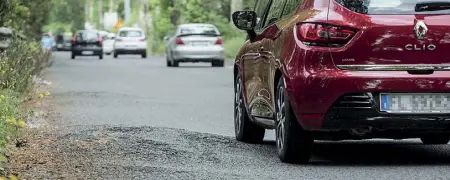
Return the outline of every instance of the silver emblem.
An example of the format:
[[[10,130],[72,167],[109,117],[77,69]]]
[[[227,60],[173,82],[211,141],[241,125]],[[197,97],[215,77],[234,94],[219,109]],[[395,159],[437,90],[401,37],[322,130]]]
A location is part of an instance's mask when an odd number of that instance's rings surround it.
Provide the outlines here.
[[[417,21],[416,26],[415,24],[414,30],[418,39],[420,40],[424,38],[426,36],[428,29],[426,25],[423,21]]]

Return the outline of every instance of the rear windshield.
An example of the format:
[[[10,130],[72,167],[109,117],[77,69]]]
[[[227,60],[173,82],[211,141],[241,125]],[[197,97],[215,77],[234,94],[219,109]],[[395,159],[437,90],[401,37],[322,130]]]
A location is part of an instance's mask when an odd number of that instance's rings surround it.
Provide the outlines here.
[[[192,26],[184,27],[180,27],[180,29],[179,33],[182,35],[195,34],[209,35],[213,35],[216,36],[220,34],[214,26],[203,25],[199,25],[197,26]]]
[[[96,40],[98,40],[99,36],[98,37],[98,33],[94,32],[84,31],[80,32],[78,32],[76,36],[76,39],[79,41]]]
[[[417,3],[428,2],[436,2],[436,0],[334,0],[348,9],[358,13],[367,14],[407,14],[450,14],[450,10],[431,11],[419,12],[415,12],[415,7]]]
[[[142,37],[143,35],[142,31],[136,30],[129,30],[127,31],[123,31],[119,32],[119,36],[122,37]]]

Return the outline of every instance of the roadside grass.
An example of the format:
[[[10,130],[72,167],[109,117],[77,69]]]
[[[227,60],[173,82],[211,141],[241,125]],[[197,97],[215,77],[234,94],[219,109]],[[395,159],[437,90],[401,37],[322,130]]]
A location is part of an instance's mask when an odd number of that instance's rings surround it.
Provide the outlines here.
[[[235,57],[245,42],[245,38],[246,38],[245,34],[240,34],[238,35],[233,37],[227,38],[224,40],[225,54],[227,59],[235,60],[234,59]]]
[[[7,176],[6,169],[8,165],[7,153],[5,148],[9,142],[10,143],[19,139],[21,135],[21,128],[26,127],[27,124],[25,120],[28,115],[27,110],[23,111],[21,108],[21,104],[31,98],[33,86],[33,76],[39,76],[41,71],[48,66],[49,56],[41,52],[41,50],[38,43],[18,39],[14,39],[9,48],[0,52],[0,180],[3,179],[1,176]],[[15,176],[10,176],[9,179],[15,179]],[[45,96],[41,94],[39,96],[43,98]]]

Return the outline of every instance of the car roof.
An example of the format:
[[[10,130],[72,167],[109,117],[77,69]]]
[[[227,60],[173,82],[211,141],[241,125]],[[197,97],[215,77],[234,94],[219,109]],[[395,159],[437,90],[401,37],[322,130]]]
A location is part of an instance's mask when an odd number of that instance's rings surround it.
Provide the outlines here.
[[[134,30],[144,31],[143,30],[143,29],[135,27],[123,27],[118,30],[119,31]]]
[[[188,27],[203,26],[211,26],[215,27],[216,26],[212,24],[200,23],[188,23],[184,24],[180,24],[179,27]]]

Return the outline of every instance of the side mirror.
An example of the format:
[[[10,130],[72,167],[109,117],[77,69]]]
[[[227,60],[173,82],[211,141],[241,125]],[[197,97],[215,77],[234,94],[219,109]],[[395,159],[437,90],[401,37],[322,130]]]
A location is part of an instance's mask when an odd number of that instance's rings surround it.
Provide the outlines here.
[[[256,12],[252,11],[237,11],[233,13],[232,17],[234,25],[239,29],[248,31],[249,30],[253,30],[256,26],[257,20],[257,16]]]
[[[247,31],[250,40],[253,40],[256,36],[254,29],[256,27],[258,19],[257,15],[255,11],[237,11],[232,14],[232,19],[234,24],[238,29]]]

